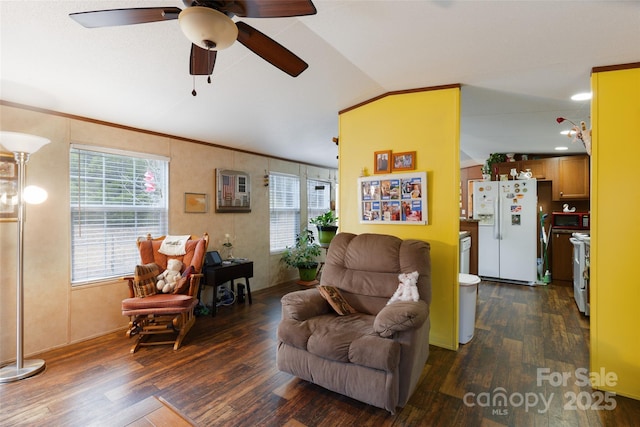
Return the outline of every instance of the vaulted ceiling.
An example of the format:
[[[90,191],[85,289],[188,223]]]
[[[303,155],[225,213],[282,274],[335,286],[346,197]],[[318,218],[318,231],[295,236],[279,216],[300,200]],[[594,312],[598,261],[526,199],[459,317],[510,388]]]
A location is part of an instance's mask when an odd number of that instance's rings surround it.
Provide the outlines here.
[[[117,8],[164,6],[185,8],[181,0],[57,1],[4,1],[0,2],[0,99],[7,101],[324,166],[335,167],[337,150],[331,139],[338,135],[338,111],[390,91],[462,83],[461,162],[483,161],[490,152],[549,153],[558,145],[569,145],[569,152],[584,152],[583,147],[560,135],[556,116],[589,122],[589,101],[576,102],[568,99],[573,93],[589,91],[591,68],[640,61],[640,1],[489,1],[313,0],[318,14],[293,18],[241,18],[285,46],[308,63],[310,67],[295,79],[272,66],[239,43],[219,52],[210,85],[204,76],[189,76],[190,44],[175,21],[90,29],[86,29],[68,17],[69,13]]]

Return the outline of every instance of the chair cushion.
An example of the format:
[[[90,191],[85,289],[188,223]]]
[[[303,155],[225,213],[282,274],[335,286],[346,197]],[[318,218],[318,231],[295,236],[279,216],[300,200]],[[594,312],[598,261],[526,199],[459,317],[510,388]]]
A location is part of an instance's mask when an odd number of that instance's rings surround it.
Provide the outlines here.
[[[157,277],[160,273],[160,269],[158,265],[154,263],[149,263],[144,265],[138,265],[135,267],[134,274],[133,288],[135,297],[140,298],[144,298],[156,294],[156,289]]]
[[[182,262],[185,266],[193,265],[196,273],[200,273],[201,267],[207,249],[204,238],[194,240],[188,240],[186,244],[186,254],[182,256],[168,256],[158,252],[162,242],[161,240],[144,240],[139,243],[139,252],[143,263],[147,263],[154,262],[159,265],[162,271],[166,270],[168,259],[172,258],[177,259]]]
[[[143,298],[127,298],[122,301],[122,310],[137,310],[155,308],[189,308],[195,299],[195,298],[187,295],[177,294],[157,294]]]
[[[194,266],[188,266],[183,273],[181,277],[178,281],[173,291],[173,294],[184,294],[189,289],[190,285],[190,280],[191,276],[195,271]]]
[[[342,295],[339,290],[339,289],[332,286],[318,286],[318,289],[323,298],[329,303],[336,313],[342,316],[344,315],[353,314],[357,312],[346,300]]]
[[[326,359],[347,363],[351,363],[390,372],[397,368],[400,360],[400,344],[396,341],[378,336],[373,330],[374,316],[358,313],[347,316],[338,316],[333,313],[313,317],[306,321],[300,322],[289,319],[280,323],[277,334],[280,341]]]

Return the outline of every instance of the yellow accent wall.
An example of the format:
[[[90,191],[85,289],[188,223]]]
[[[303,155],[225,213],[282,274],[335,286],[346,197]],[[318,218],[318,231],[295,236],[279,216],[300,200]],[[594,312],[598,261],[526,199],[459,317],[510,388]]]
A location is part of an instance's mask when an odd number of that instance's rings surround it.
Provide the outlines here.
[[[638,185],[638,168],[640,156],[640,138],[636,129],[640,119],[640,64],[635,64],[636,68],[606,71],[593,70],[592,85],[594,96],[592,103],[593,131],[592,163],[591,236],[591,372],[599,372],[603,370],[617,374],[617,383],[599,384],[598,388],[640,400],[640,286],[638,266],[640,226],[636,216],[640,211],[640,191]]]
[[[356,233],[378,233],[394,235],[404,239],[415,238],[427,241],[431,244],[432,278],[432,291],[430,343],[449,349],[457,349],[458,311],[459,180],[459,145],[460,87],[437,88],[391,94],[341,113],[339,119],[339,205],[340,231]],[[397,225],[359,224],[357,180],[364,167],[372,174],[374,151],[391,150],[395,152],[416,151],[416,171],[425,171],[427,176],[428,225]]]

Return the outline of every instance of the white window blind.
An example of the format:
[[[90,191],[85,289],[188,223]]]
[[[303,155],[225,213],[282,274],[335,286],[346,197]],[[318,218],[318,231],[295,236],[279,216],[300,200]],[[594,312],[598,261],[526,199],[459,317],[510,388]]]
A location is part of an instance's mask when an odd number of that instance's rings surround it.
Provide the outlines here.
[[[307,182],[307,205],[308,219],[310,220],[330,210],[330,182],[318,180],[308,179]],[[317,242],[318,236],[317,227],[309,223],[308,228],[313,232]]]
[[[295,236],[300,232],[300,179],[296,176],[270,173],[269,180],[270,220],[270,250],[274,252],[283,250],[288,246],[295,244]]]
[[[140,258],[135,242],[138,237],[150,233],[154,236],[166,235],[168,228],[168,159],[144,154],[96,148],[86,149],[80,146],[72,146],[70,153],[70,183],[72,250],[72,285],[131,274]]]

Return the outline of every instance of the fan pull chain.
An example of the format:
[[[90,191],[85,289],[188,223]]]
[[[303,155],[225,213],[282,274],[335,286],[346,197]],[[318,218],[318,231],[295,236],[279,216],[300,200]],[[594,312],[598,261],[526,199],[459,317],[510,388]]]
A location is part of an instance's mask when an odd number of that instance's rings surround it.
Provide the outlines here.
[[[195,89],[195,74],[193,77],[193,89],[191,93],[194,98],[197,94],[197,93]]]
[[[211,46],[208,46],[207,53],[207,70],[211,69],[210,58],[210,56]],[[207,82],[209,84],[211,84],[211,75],[212,74],[208,75]]]

